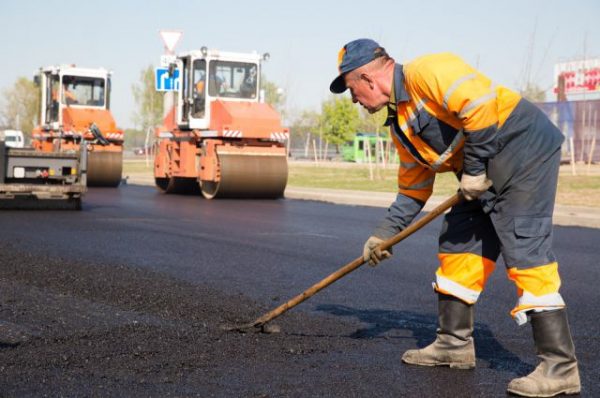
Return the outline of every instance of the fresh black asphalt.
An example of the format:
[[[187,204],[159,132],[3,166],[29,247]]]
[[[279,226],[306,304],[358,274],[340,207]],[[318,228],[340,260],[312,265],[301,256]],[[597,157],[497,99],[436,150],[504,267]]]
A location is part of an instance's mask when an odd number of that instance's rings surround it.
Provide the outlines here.
[[[163,195],[150,187],[128,185],[115,189],[91,189],[85,198],[82,211],[0,211],[0,240],[29,253],[107,264],[127,265],[165,274],[192,284],[203,284],[229,295],[258,302],[268,308],[279,305],[360,255],[363,242],[386,210],[381,208],[337,205],[301,200],[205,200],[200,197]],[[476,326],[475,335],[478,363],[474,371],[410,367],[399,362],[402,352],[409,348],[425,345],[435,337],[436,299],[431,287],[436,267],[437,234],[440,227],[439,219],[396,246],[393,258],[376,268],[362,267],[293,310],[311,316],[326,316],[351,325],[353,330],[342,337],[371,340],[366,351],[363,345],[349,344],[346,350],[332,352],[313,358],[318,372],[309,376],[316,396],[348,396],[348,391],[373,392],[372,396],[504,396],[507,382],[534,369],[536,359],[529,324],[519,328],[508,315],[516,300],[516,289],[506,276],[503,263],[499,263],[476,307]],[[554,242],[563,281],[561,292],[567,304],[582,375],[583,396],[600,396],[600,343],[599,300],[600,268],[598,264],[600,229],[555,226]],[[282,370],[276,377],[296,383],[303,376]],[[364,366],[353,367],[347,377],[339,377],[345,366],[355,362]],[[345,387],[338,390],[328,385],[328,380],[343,380]],[[311,338],[319,338],[318,322],[312,329]],[[274,387],[272,396],[289,396]],[[284,329],[281,339],[295,331]],[[372,391],[364,383],[373,382]]]

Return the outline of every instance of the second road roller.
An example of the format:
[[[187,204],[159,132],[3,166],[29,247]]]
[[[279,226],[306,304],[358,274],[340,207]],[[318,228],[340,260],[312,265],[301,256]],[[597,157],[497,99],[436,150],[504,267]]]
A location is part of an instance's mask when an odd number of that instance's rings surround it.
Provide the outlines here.
[[[223,52],[204,48],[176,55],[169,67],[170,78],[174,79],[176,91],[174,101],[165,116],[163,126],[156,130],[154,174],[157,187],[167,193],[201,193],[207,199],[226,197],[249,198],[278,198],[283,196],[288,176],[286,140],[290,138],[288,130],[282,126],[279,113],[262,99],[260,87],[261,63],[268,58],[268,54]]]
[[[110,110],[111,72],[103,68],[83,68],[71,64],[42,67],[34,77],[34,81],[41,89],[40,124],[32,131],[32,145],[36,150],[48,153],[78,151],[81,145],[87,145],[88,170],[87,181],[89,186],[102,186],[117,187],[122,179],[123,131],[117,127]]]

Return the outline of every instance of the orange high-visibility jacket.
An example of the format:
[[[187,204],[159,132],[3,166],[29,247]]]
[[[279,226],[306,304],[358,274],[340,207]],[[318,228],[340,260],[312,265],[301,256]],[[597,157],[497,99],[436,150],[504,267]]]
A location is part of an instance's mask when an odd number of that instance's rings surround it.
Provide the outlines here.
[[[467,64],[459,57],[450,53],[441,53],[421,57],[404,65],[395,64],[392,101],[396,109],[390,108],[386,125],[390,126],[391,135],[399,153],[400,163],[398,174],[399,193],[396,200],[388,210],[388,214],[376,229],[374,234],[386,239],[406,227],[420,211],[427,199],[431,196],[436,172],[466,173],[470,175],[478,175],[485,173],[488,160],[494,157],[499,148],[496,137],[508,118],[521,100],[520,95],[502,86],[495,85],[485,76]],[[519,122],[531,116],[526,112],[517,112]]]
[[[424,203],[431,195],[436,172],[464,172],[471,175],[479,175],[485,172],[486,160],[494,156],[496,147],[493,143],[496,134],[521,99],[520,95],[502,86],[492,84],[491,80],[467,64],[459,57],[450,53],[441,53],[421,57],[404,65],[396,65],[394,80],[395,101],[397,105],[396,115],[387,121],[391,126],[392,136],[400,156],[400,166],[398,174],[399,193]]]
[[[379,237],[388,238],[407,226],[418,213],[431,195],[436,172],[466,173],[470,175],[479,175],[487,172],[494,184],[493,188],[499,193],[508,186],[521,162],[532,162],[530,167],[546,167],[544,161],[559,149],[564,139],[562,134],[543,114],[539,109],[516,93],[502,86],[495,85],[486,77],[453,54],[443,53],[424,56],[404,65],[395,64],[392,98],[387,122],[400,157],[398,176],[399,193],[396,200],[388,210],[388,214],[373,233]],[[482,209],[489,212],[494,205],[495,194],[490,192],[481,196]]]

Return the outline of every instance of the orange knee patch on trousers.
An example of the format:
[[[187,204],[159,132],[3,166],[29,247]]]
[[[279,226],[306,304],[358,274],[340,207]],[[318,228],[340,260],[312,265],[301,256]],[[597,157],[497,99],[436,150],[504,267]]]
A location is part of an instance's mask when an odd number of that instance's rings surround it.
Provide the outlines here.
[[[558,292],[561,282],[558,270],[558,263],[555,262],[544,265],[526,269],[519,269],[515,267],[508,269],[508,276],[517,286],[519,297],[523,295],[523,291],[527,291],[535,296],[543,296],[549,294]]]
[[[517,304],[511,311],[511,315],[521,324],[525,322],[525,314],[530,310],[543,310],[561,308],[566,306],[561,296],[558,292],[561,284],[557,263],[553,262],[548,264],[532,268],[525,269],[511,268],[508,269],[508,277],[517,285],[517,293],[519,297]]]
[[[482,256],[470,253],[439,253],[438,257],[440,261],[440,266],[436,272],[436,276],[447,279],[461,286],[474,292],[480,293],[484,288],[488,278],[495,268],[495,262]],[[453,292],[445,292],[453,295]]]

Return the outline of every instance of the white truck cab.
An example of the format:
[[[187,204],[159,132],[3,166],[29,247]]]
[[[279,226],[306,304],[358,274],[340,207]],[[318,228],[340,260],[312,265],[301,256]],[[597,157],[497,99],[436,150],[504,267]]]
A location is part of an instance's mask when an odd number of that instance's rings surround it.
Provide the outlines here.
[[[42,88],[41,93],[41,120],[44,130],[54,129],[58,131],[58,126],[63,124],[63,108],[97,109],[106,110],[110,109],[110,89],[112,72],[102,68],[84,68],[73,65],[58,65],[40,68],[39,73],[34,76],[34,82]]]
[[[210,103],[218,99],[226,101],[247,102],[259,102],[260,72],[261,62],[269,59],[269,54],[224,52],[217,50],[212,50],[202,47],[201,49],[179,54],[171,69],[177,68],[180,72],[181,86],[177,91],[177,104],[176,121],[179,126],[192,129],[206,129],[210,126],[211,112]]]
[[[4,130],[0,135],[0,139],[2,139],[7,147],[20,148],[24,148],[25,144],[24,136],[22,132],[18,130]]]

